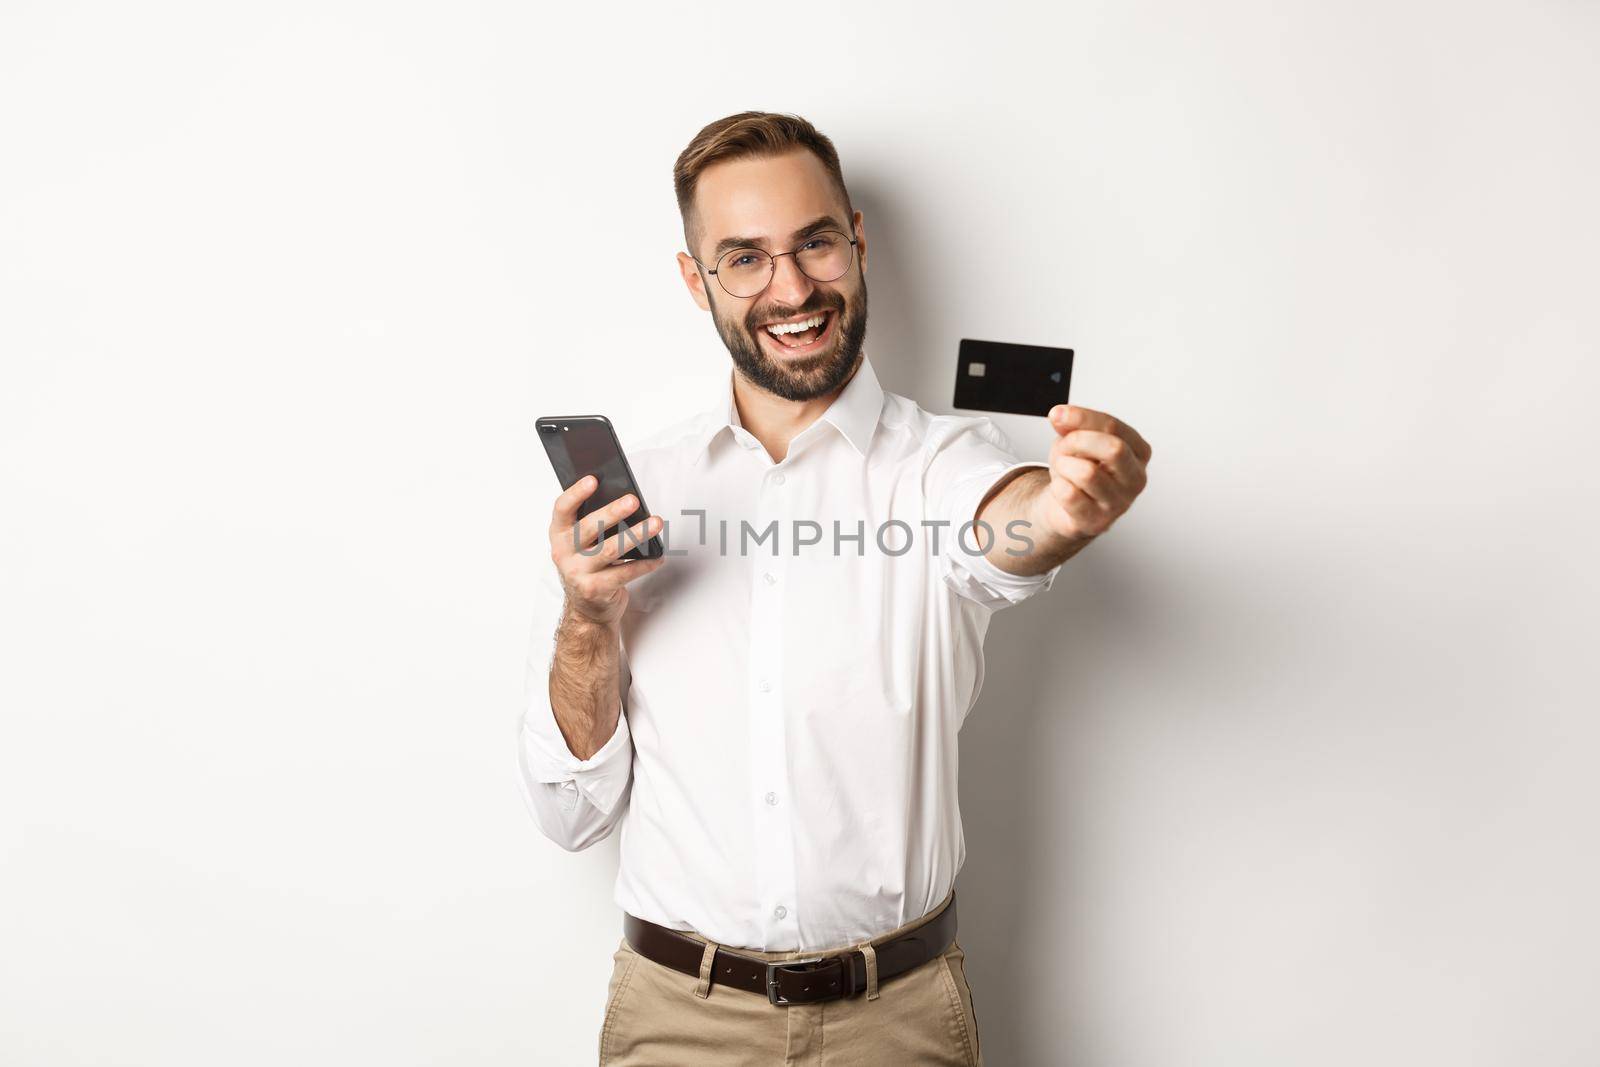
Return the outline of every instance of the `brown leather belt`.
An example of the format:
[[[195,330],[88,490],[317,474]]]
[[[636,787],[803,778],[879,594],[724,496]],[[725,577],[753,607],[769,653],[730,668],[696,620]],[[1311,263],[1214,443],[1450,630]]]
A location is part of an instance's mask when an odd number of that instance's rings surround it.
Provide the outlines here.
[[[713,959],[710,980],[765,996],[776,1006],[829,1000],[857,995],[867,988],[866,956],[858,949],[772,962],[718,946]],[[953,891],[950,900],[935,917],[887,942],[874,945],[879,983],[919,967],[947,951],[956,936],[956,911]],[[698,979],[706,943],[685,934],[624,912],[624,936],[631,947],[643,957]]]

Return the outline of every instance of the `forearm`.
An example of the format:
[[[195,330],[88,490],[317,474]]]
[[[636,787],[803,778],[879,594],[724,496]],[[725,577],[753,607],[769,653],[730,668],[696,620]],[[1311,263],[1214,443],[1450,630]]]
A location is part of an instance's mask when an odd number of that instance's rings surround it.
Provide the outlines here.
[[[558,629],[549,682],[549,695],[556,722],[571,752],[580,759],[589,759],[610,739],[616,728],[621,706],[620,672],[621,668],[620,631],[616,624],[595,623],[565,608]]]
[[[992,532],[986,558],[1001,570],[1021,576],[1042,574],[1077,554],[1093,539],[1063,536],[1054,532],[1041,516],[1051,482],[1049,471],[1043,468],[1030,468],[1018,472],[989,497],[978,509],[978,517]]]

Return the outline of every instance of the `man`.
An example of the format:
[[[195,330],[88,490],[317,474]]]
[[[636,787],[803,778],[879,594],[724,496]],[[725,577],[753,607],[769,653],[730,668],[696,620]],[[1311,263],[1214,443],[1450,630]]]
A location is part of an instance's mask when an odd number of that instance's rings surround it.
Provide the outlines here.
[[[966,854],[957,804],[957,733],[983,682],[982,642],[991,613],[1050,587],[1062,563],[1107,529],[1144,489],[1150,447],[1132,428],[1106,414],[1073,405],[1050,413],[1057,438],[1045,462],[1020,462],[989,418],[933,415],[881,387],[865,354],[867,238],[831,141],[796,116],[746,112],[707,125],[679,157],[674,175],[689,253],[677,257],[690,296],[711,315],[734,365],[711,410],[660,432],[629,454],[642,494],[660,512],[600,543],[599,530],[631,514],[637,502],[625,497],[578,524],[575,513],[594,485],[583,480],[556,498],[550,529],[554,649],[539,633],[520,748],[524,794],[542,831],[569,850],[584,849],[622,827],[616,899],[625,912],[599,1045],[602,1064],[980,1064],[982,1059],[963,951],[955,939],[954,881]],[[629,547],[664,531],[669,555],[614,564]]]

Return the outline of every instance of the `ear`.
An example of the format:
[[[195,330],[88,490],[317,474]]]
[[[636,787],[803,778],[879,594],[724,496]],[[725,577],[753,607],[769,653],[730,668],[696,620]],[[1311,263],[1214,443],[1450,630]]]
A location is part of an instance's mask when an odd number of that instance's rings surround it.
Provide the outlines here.
[[[677,256],[678,265],[685,284],[696,304],[703,310],[709,311],[710,307],[705,288],[705,279],[693,258],[686,253],[680,252]]]
[[[855,236],[858,242],[856,250],[860,261],[861,270],[864,275],[867,264],[867,242],[864,228],[863,213],[857,209],[854,213],[852,222]]]

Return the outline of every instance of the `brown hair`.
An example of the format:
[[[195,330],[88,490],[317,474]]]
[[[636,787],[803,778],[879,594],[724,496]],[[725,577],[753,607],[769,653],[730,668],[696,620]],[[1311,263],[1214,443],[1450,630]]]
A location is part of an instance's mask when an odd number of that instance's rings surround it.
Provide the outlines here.
[[[853,214],[838,155],[831,140],[798,115],[745,111],[714,121],[700,130],[678,158],[673,169],[677,202],[684,224],[686,238],[693,244],[689,223],[694,207],[694,197],[699,178],[706,169],[719,162],[754,157],[774,155],[801,148],[811,151],[823,164],[843,196],[847,211]]]

